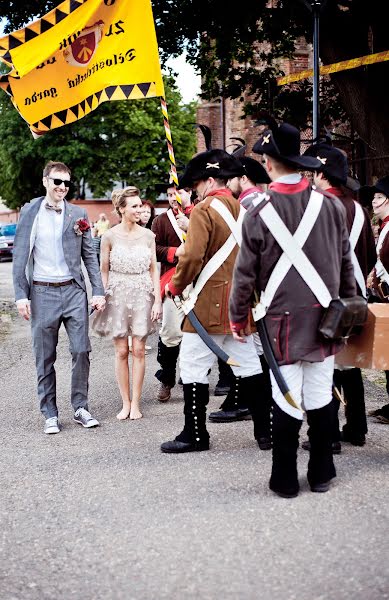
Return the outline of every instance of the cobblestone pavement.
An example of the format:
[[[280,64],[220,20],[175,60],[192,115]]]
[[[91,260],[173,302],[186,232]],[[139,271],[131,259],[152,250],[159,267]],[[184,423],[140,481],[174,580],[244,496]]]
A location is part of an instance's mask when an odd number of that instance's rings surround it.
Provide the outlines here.
[[[389,598],[388,554],[389,550],[388,505],[389,492],[388,469],[389,427],[369,420],[368,442],[362,449],[343,444],[342,454],[335,457],[338,476],[328,494],[311,494],[306,481],[307,453],[299,450],[300,496],[290,501],[275,497],[267,488],[271,462],[270,452],[260,452],[252,437],[252,423],[209,424],[212,446],[210,451],[178,456],[160,454],[159,443],[175,436],[182,426],[182,390],[176,385],[172,400],[163,406],[155,400],[156,336],[152,336],[143,399],[143,420],[118,422],[115,417],[120,405],[113,369],[113,353],[110,341],[93,339],[90,385],[90,409],[101,420],[101,428],[86,431],[73,422],[69,397],[70,361],[67,338],[61,333],[57,363],[58,402],[63,429],[59,435],[45,437],[36,399],[35,374],[28,325],[12,317],[0,336],[2,407],[0,469],[0,600],[152,600],[157,599],[236,600],[378,600]],[[387,399],[380,375],[369,372],[365,382],[368,408],[379,407]],[[3,301],[13,298],[8,285],[11,263],[0,263],[0,292]],[[211,397],[210,409],[217,409],[220,399]],[[212,391],[218,374],[211,373]]]

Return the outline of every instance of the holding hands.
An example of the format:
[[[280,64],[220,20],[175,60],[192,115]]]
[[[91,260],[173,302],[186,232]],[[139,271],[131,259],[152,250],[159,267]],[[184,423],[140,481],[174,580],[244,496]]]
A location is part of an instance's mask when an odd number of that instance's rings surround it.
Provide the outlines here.
[[[105,307],[106,301],[104,296],[93,296],[90,302],[92,308],[98,311],[102,311]]]

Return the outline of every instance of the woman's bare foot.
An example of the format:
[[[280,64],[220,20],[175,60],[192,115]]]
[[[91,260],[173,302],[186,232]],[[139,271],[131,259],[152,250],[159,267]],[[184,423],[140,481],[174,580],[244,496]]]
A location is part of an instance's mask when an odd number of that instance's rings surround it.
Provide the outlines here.
[[[116,415],[116,418],[119,420],[124,420],[130,417],[131,406],[127,406],[129,407],[123,407],[121,411]]]
[[[130,420],[134,420],[142,418],[143,416],[138,407],[132,407],[130,413]]]

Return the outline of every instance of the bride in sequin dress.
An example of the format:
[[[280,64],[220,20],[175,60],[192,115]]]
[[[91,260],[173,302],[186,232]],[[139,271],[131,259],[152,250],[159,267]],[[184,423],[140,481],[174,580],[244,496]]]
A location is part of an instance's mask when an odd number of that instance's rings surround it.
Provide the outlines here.
[[[103,283],[106,291],[106,307],[102,312],[93,314],[91,321],[91,327],[96,336],[113,338],[115,350],[115,372],[123,404],[122,410],[117,415],[118,420],[141,418],[140,403],[145,371],[145,343],[148,335],[155,331],[156,323],[161,316],[162,309],[160,293],[159,275],[157,267],[155,243],[155,236],[150,230],[138,225],[140,219],[142,207],[138,189],[132,186],[112,193],[112,201],[121,219],[121,223],[111,228],[103,235],[101,243],[101,270]],[[130,392],[130,382],[128,361],[129,355],[129,345],[128,336],[132,336],[132,396]]]

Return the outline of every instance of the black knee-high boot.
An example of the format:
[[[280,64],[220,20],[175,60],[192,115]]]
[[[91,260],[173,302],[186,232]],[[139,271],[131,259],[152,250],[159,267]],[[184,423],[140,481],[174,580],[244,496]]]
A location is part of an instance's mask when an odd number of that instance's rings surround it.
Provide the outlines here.
[[[179,453],[208,450],[209,448],[209,435],[206,426],[206,409],[209,399],[209,388],[208,384],[202,384],[196,382],[183,385],[184,397],[184,415],[185,419],[183,431],[172,441],[165,442],[161,446],[162,452],[169,453]]]
[[[181,344],[173,347],[167,347],[159,337],[158,344],[157,360],[161,367],[155,374],[156,378],[163,384],[170,387],[174,387],[176,380],[176,366]]]
[[[332,413],[331,428],[332,450],[332,454],[341,454],[341,436],[339,424],[339,419],[338,414],[340,406],[340,402],[334,394],[329,405]],[[342,375],[343,371],[336,369],[334,369],[333,384],[337,389],[340,394],[342,391]],[[311,441],[307,440],[302,443],[302,449],[310,451],[310,442]],[[309,429],[308,431],[308,438],[309,436]]]
[[[342,371],[342,385],[346,403],[345,416],[346,414],[346,424],[343,428],[343,432],[342,437],[344,441],[348,441],[355,445],[364,445],[365,441],[365,436],[367,432],[367,425],[364,394],[364,389],[361,371],[358,367],[351,369]]]
[[[227,395],[229,391],[234,379],[234,375],[230,365],[229,365],[219,358],[218,359],[219,378],[215,387],[214,396],[222,396]]]
[[[267,388],[268,378],[270,383],[270,378],[268,373],[262,373],[249,377],[241,378],[240,383],[240,392],[241,400],[240,404],[248,406],[252,417],[254,428],[254,436],[261,450],[267,450],[271,448],[270,417],[272,400],[271,391],[271,383],[270,390]]]
[[[291,498],[297,496],[299,490],[299,486],[297,470],[297,451],[299,443],[299,433],[302,423],[301,419],[295,419],[280,409],[276,403],[273,403],[272,416],[272,471],[269,483],[270,489],[282,497]]]
[[[209,417],[209,421],[222,423],[227,422],[239,421],[251,418],[249,410],[247,406],[246,394],[242,394],[241,384],[243,380],[242,378],[233,376],[230,389],[226,398],[222,404],[220,410],[210,413]]]
[[[336,476],[335,466],[334,466],[332,450],[332,437],[333,411],[330,403],[319,409],[311,410],[307,411],[307,418],[309,426],[308,432],[310,443],[310,456],[308,466],[308,481],[311,487],[312,491],[323,492],[328,491],[330,480]]]

